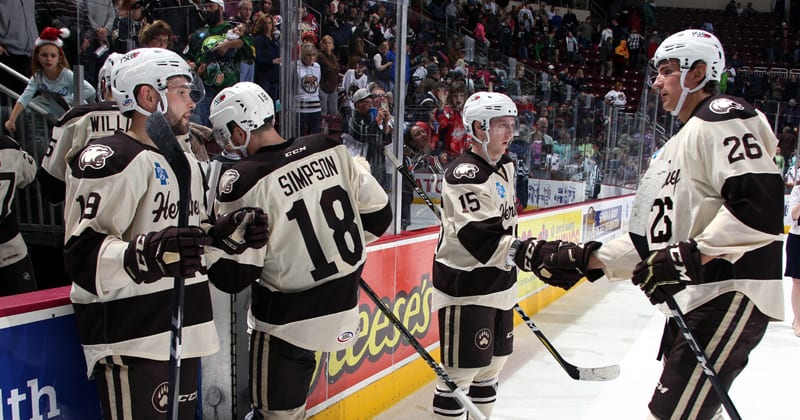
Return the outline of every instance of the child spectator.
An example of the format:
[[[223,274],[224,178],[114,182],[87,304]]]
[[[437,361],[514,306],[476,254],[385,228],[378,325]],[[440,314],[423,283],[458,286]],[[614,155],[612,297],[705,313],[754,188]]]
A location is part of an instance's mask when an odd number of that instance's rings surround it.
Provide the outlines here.
[[[10,117],[5,123],[5,128],[12,132],[16,131],[16,120],[29,103],[34,102],[44,107],[52,115],[58,119],[68,108],[74,97],[74,88],[73,75],[62,49],[63,45],[63,39],[69,36],[69,30],[46,27],[35,41],[35,47],[32,59],[32,76],[26,88],[13,107]],[[84,81],[82,91],[83,97],[87,99],[95,97],[95,90],[88,82]],[[33,98],[39,92],[39,97]]]

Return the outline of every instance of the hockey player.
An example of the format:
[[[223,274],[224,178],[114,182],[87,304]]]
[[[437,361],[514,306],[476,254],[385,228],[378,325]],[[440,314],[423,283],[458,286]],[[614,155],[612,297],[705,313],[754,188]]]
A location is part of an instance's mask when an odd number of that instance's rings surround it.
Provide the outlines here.
[[[683,123],[681,130],[656,153],[650,165],[664,175],[654,178],[656,196],[646,200],[646,241],[651,253],[641,262],[634,242],[628,235],[611,241],[594,252],[589,260],[577,259],[578,268],[601,268],[610,279],[632,279],[644,292],[653,304],[661,304],[671,295],[685,314],[688,325],[716,372],[720,383],[727,389],[747,364],[748,356],[764,335],[769,321],[783,319],[782,245],[779,235],[783,230],[783,185],[780,173],[773,162],[777,141],[764,115],[742,99],[717,94],[716,89],[725,65],[725,56],[719,40],[711,33],[694,29],[676,33],[664,40],[655,52],[653,60],[657,72],[653,86],[659,93],[663,106]],[[670,320],[665,328],[661,351],[664,363],[662,374],[648,406],[653,417],[660,419],[683,418],[704,419],[717,418],[721,403],[674,321]],[[558,258],[548,264],[559,269],[576,268],[575,263]]]
[[[89,375],[96,379],[104,418],[163,418],[166,411],[170,344],[170,320],[173,277],[185,278],[185,311],[182,334],[182,359],[178,409],[181,419],[194,419],[197,399],[197,381],[199,358],[214,353],[218,348],[207,278],[201,269],[205,246],[213,245],[223,250],[245,216],[221,218],[207,233],[203,178],[199,166],[191,153],[185,153],[189,168],[190,199],[180,203],[178,174],[147,133],[144,122],[152,112],[163,112],[171,127],[172,135],[187,134],[190,115],[195,106],[197,81],[186,62],[173,51],[154,48],[132,50],[120,58],[111,75],[112,92],[122,114],[130,119],[130,130],[93,141],[70,161],[66,179],[65,222],[65,267],[72,284],[71,296]],[[254,216],[251,224],[244,229],[242,248],[263,246],[267,226],[262,217]],[[189,227],[178,227],[178,216],[182,206],[188,207]]]
[[[465,129],[472,141],[472,148],[456,158],[446,169],[442,191],[442,225],[432,273],[434,288],[432,310],[438,310],[441,361],[449,376],[472,400],[488,418],[491,414],[496,397],[498,375],[512,350],[513,338],[513,308],[517,298],[515,266],[526,271],[533,271],[544,281],[566,289],[579,280],[582,274],[539,271],[542,262],[550,253],[580,251],[575,245],[552,241],[537,241],[534,237],[521,241],[516,238],[517,212],[515,205],[515,169],[513,160],[505,154],[514,134],[517,112],[516,104],[506,95],[490,92],[476,92],[465,101],[463,116]],[[434,415],[438,418],[464,418],[465,411],[443,382],[436,387],[433,403]]]
[[[269,219],[270,234],[267,246],[257,250],[249,249],[238,255],[224,256],[209,270],[210,279],[233,294],[252,284],[252,302],[248,315],[250,338],[250,381],[253,418],[304,419],[307,394],[315,367],[315,351],[337,351],[351,346],[357,341],[359,324],[358,295],[359,281],[366,257],[366,244],[381,235],[391,223],[392,216],[387,195],[367,169],[356,163],[342,144],[328,139],[322,133],[285,141],[273,127],[275,114],[273,100],[257,84],[242,82],[221,91],[212,101],[210,117],[216,134],[231,142],[235,148],[246,149],[247,156],[222,175],[219,184],[216,213],[221,217],[243,208],[263,208]]]
[[[128,119],[122,115],[113,99],[110,81],[113,64],[123,55],[111,52],[99,72],[98,77],[97,95],[100,102],[88,104],[79,105],[71,109],[61,117],[54,127],[50,141],[41,163],[41,170],[37,175],[43,192],[48,200],[55,204],[63,201],[65,192],[65,176],[69,160],[92,140],[113,135],[117,129],[127,130]]]
[[[37,286],[31,261],[26,245],[19,231],[16,216],[13,210],[15,192],[18,188],[22,188],[33,182],[36,172],[36,165],[34,159],[13,139],[4,135],[0,135],[0,296],[4,296],[36,290]]]

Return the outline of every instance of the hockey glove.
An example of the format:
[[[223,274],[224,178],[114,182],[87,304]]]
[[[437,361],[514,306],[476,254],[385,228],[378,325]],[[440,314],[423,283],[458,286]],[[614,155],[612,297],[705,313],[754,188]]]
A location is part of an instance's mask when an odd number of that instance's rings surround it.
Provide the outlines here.
[[[212,245],[231,255],[240,254],[248,248],[258,249],[266,245],[268,238],[268,219],[266,214],[260,209],[249,207],[245,207],[217,218],[214,226],[210,229],[209,234],[213,239]]]
[[[695,241],[687,240],[654,252],[645,260],[639,263],[634,270],[632,278],[633,283],[641,288],[653,304],[663,303],[669,297],[684,289],[688,285],[702,283],[702,269],[701,256]]]
[[[211,245],[211,239],[200,227],[168,227],[158,231],[136,236],[129,244],[124,255],[124,266],[126,271],[136,283],[149,283],[154,282],[164,277],[190,277],[201,268],[201,258],[204,251],[203,246]]]
[[[574,268],[568,269],[562,269],[555,267],[547,268],[543,261],[549,259],[554,254],[558,253],[563,244],[569,244],[574,246],[574,244],[557,241],[537,241],[534,237],[521,242],[514,256],[514,262],[522,271],[531,271],[547,284],[565,289],[569,289],[584,276]]]
[[[599,269],[587,270],[589,260],[593,252],[601,247],[602,243],[595,241],[591,241],[582,245],[569,242],[561,242],[557,248],[556,252],[549,255],[544,260],[544,267],[549,270],[556,270],[567,271],[576,270],[592,282],[602,277],[605,273]]]

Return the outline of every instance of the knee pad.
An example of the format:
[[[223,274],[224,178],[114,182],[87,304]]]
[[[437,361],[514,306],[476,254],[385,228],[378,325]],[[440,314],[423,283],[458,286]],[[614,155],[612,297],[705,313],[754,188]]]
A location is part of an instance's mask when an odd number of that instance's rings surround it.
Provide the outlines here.
[[[434,418],[441,419],[463,419],[466,415],[466,410],[455,397],[447,386],[439,379],[436,386],[433,402],[433,406]],[[466,392],[469,388],[475,376],[479,371],[479,368],[466,368],[446,367],[446,372],[450,378],[459,388]]]

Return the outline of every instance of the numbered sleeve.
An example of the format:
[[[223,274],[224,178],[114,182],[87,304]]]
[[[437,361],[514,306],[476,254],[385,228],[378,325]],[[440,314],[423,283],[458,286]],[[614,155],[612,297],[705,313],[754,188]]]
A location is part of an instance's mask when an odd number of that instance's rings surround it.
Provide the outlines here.
[[[713,123],[697,124],[690,127],[696,132],[687,134],[699,140],[692,143],[697,156],[704,162],[711,189],[722,198],[723,204],[703,230],[693,238],[698,242],[698,249],[706,255],[719,256],[733,263],[745,253],[778,240],[777,235],[783,232],[783,201],[784,187],[780,172],[773,162],[777,141],[763,115],[759,112],[755,117]],[[711,126],[703,130],[700,126]]]

